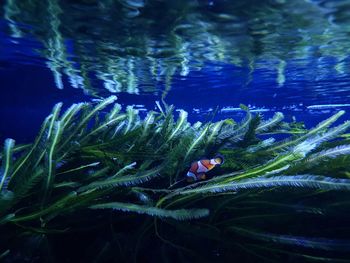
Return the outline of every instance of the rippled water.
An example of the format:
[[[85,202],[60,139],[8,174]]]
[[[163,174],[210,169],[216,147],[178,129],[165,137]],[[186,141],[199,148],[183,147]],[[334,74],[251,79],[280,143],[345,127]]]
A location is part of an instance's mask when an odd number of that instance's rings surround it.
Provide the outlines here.
[[[154,0],[108,0],[104,1],[86,0],[74,1],[42,0],[8,0],[2,2],[0,26],[0,75],[2,94],[2,115],[13,116],[13,127],[23,128],[28,123],[17,120],[30,112],[40,120],[58,100],[69,103],[75,101],[96,99],[116,93],[122,103],[139,105],[140,110],[154,107],[154,101],[162,100],[190,111],[199,118],[205,113],[217,109],[220,115],[233,114],[241,102],[258,111],[281,110],[296,115],[307,113],[326,114],[340,108],[348,108],[350,100],[349,83],[349,68],[350,0],[302,0],[193,1],[183,0],[176,1]],[[44,102],[38,97],[46,97]]]
[[[2,0],[0,6],[0,142],[7,138],[15,138],[17,145],[32,141],[42,122],[56,103],[62,101],[65,109],[75,102],[88,101],[97,102],[113,94],[124,109],[129,104],[140,112],[141,117],[156,106],[156,102],[174,104],[177,110],[184,109],[190,122],[245,117],[240,104],[247,105],[251,111],[263,114],[266,119],[278,111],[283,112],[286,121],[304,121],[309,128],[339,110],[350,110],[350,0]],[[274,228],[283,228],[285,235],[281,236],[285,244],[291,243],[306,247],[291,250],[311,261],[333,262],[327,255],[337,255],[337,243],[333,244],[335,251],[324,251],[320,254],[302,254],[318,240],[332,247],[332,239],[316,239],[317,230],[327,236],[348,239],[346,210],[342,210],[340,204],[348,204],[347,197],[335,192],[320,199],[312,196],[310,191],[301,199],[289,197],[284,200],[298,213],[303,209],[308,217],[298,218],[293,227],[283,223],[278,216]],[[104,233],[93,224],[91,232],[79,228],[90,223],[80,218],[90,219],[83,212],[71,223],[80,227],[64,236],[54,234],[67,231],[52,225],[52,244],[47,243],[47,256],[51,253],[51,244],[67,255],[57,252],[58,261],[61,257],[68,262],[83,252],[89,261],[98,250],[97,260],[104,250],[113,251],[117,246],[123,259],[123,249],[137,260],[138,254],[131,249],[141,246],[140,238],[135,239],[132,227],[145,223],[142,218],[129,224],[128,218],[115,222],[122,231],[115,236],[112,223]],[[173,257],[164,244],[171,243],[160,236],[155,222],[156,246],[164,241],[158,252],[151,251],[154,243],[146,244],[144,249],[150,259],[158,258],[160,252],[170,263],[180,258],[185,262],[190,262],[189,258]],[[41,158],[51,155],[46,163],[32,176],[34,181],[46,169],[50,170],[57,164],[58,169],[65,165],[64,157],[51,163],[56,142],[54,138],[51,146],[42,152],[38,141]],[[275,171],[292,168],[295,162],[283,163],[299,153],[291,151],[286,158],[277,151],[271,160],[284,166],[263,175],[273,175]],[[227,248],[207,246],[204,233],[203,243],[197,245],[215,258],[223,257]],[[44,235],[47,221],[40,218],[41,225],[18,224],[26,231]],[[329,214],[323,212],[324,201],[335,201],[339,199],[343,202],[335,203]],[[349,176],[345,157],[336,169],[342,170],[342,176]],[[289,237],[289,233],[298,233],[304,230],[311,238],[304,241],[299,233],[293,241]],[[53,119],[50,129],[58,136],[61,124]],[[268,200],[277,200],[285,194],[283,190],[280,196],[266,190]],[[345,244],[339,243],[343,251],[338,262],[347,262]],[[113,235],[118,244],[106,243],[100,238]],[[254,246],[246,246],[243,239],[236,239],[237,245],[248,251]],[[106,160],[115,166],[114,148],[110,158],[101,148]],[[251,175],[263,167],[255,166],[261,154],[254,158]],[[62,171],[60,175],[89,167],[81,164],[79,159],[79,168]],[[12,252],[10,259],[24,260],[21,253]],[[195,231],[202,231],[202,227],[194,228],[189,224],[188,238]],[[257,202],[257,207],[264,216],[270,211]],[[320,203],[320,209],[307,211],[314,201]],[[36,199],[30,199],[17,213],[34,204]],[[303,147],[312,148],[304,137],[298,139]],[[32,249],[37,243],[23,244],[23,251]],[[24,161],[14,169],[27,169],[26,156]],[[275,246],[271,246],[266,254],[269,261]],[[238,167],[251,167],[237,158]],[[86,172],[88,176],[98,178],[93,169]],[[231,253],[236,260],[243,259],[235,250]],[[251,120],[246,133],[257,127]],[[149,155],[148,148],[134,155]],[[315,175],[326,166],[322,165],[315,167]],[[267,241],[274,244],[276,238],[273,234]],[[339,149],[346,144],[333,148],[334,157]],[[0,260],[5,254],[0,243]],[[264,234],[256,234],[258,240],[264,240]],[[169,236],[176,235],[177,229],[169,231]],[[288,255],[288,263],[298,258]],[[306,167],[310,161],[307,156],[303,161]],[[263,220],[251,217],[259,225]],[[127,153],[134,147],[134,141],[127,149]],[[350,112],[339,122],[350,118]],[[307,228],[306,221],[316,228]],[[245,154],[239,150],[231,155]],[[46,140],[51,145],[51,138],[48,134]],[[245,205],[238,202],[237,210]],[[274,168],[269,161],[265,166]],[[319,217],[315,222],[313,214]],[[196,139],[191,147],[196,147]],[[311,255],[323,255],[318,258]],[[73,257],[65,258],[70,253]],[[170,185],[169,189],[179,182]]]

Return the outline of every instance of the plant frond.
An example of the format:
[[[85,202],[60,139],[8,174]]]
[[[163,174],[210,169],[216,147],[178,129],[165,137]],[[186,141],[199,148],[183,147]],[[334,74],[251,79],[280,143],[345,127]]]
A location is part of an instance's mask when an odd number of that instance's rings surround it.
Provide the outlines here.
[[[179,113],[179,117],[176,125],[173,131],[170,135],[167,140],[168,141],[172,140],[177,133],[181,130],[184,125],[185,123],[186,125],[188,113],[186,111],[182,110],[180,110]]]
[[[166,115],[161,106],[159,102],[160,101],[155,101],[156,105],[164,117],[165,115],[166,117]]]
[[[253,168],[248,169],[238,174],[235,172],[224,175],[217,178],[217,181],[225,183],[231,182],[254,177],[263,176],[270,173],[271,174],[275,173],[276,171],[280,171],[287,168],[292,162],[296,162],[302,159],[304,156],[294,152],[278,156],[264,164]]]
[[[344,123],[329,130],[325,133],[321,135],[318,137],[316,137],[313,143],[315,144],[319,144],[328,140],[329,140],[333,139],[342,134],[348,130],[350,126],[350,121],[345,121]]]
[[[114,139],[120,132],[121,134],[122,129],[127,125],[127,121],[125,120],[122,121],[115,127],[113,135],[112,134],[111,139]]]
[[[57,173],[57,175],[61,175],[64,174],[78,171],[86,168],[95,167],[99,165],[101,163],[99,162],[96,162],[92,163],[80,166],[76,168],[71,168],[73,169],[66,170],[62,172]]]
[[[225,121],[220,121],[211,125],[210,126],[209,134],[208,138],[208,142],[210,143],[214,141],[214,138],[216,138],[221,129],[224,122]]]
[[[256,116],[252,117],[248,127],[243,136],[241,141],[240,141],[238,145],[241,147],[245,147],[248,145],[250,145],[256,143],[256,141],[258,141],[256,137],[256,128],[257,128],[259,124],[261,119],[260,115],[254,115]]]
[[[2,165],[0,169],[0,193],[4,190],[6,190],[9,179],[11,166],[12,164],[12,158],[13,150],[15,143],[16,142],[12,139],[9,138],[5,140],[4,147],[4,153],[3,155],[4,157],[2,161]]]
[[[186,152],[184,159],[187,159],[188,157],[199,143],[204,139],[207,134],[208,130],[209,130],[209,126],[205,127],[199,135],[191,144],[188,148],[188,150]]]
[[[340,117],[346,112],[344,111],[339,111],[339,112],[335,114],[329,118],[324,121],[320,123],[314,128],[309,131],[305,134],[294,139],[287,139],[284,143],[278,142],[276,146],[270,148],[269,151],[276,151],[285,149],[298,144],[299,143],[305,141],[310,138],[314,135],[318,134],[325,131],[325,129],[329,127],[331,125]]]
[[[125,166],[121,169],[113,176],[110,178],[117,178],[117,177],[122,175],[127,171],[135,168],[135,167],[137,163],[135,162],[132,163]]]
[[[13,222],[17,222],[28,221],[36,219],[46,215],[50,213],[56,213],[63,210],[67,209],[67,204],[68,204],[73,200],[77,199],[77,194],[74,190],[56,201],[52,204],[47,207],[23,216],[19,215],[11,216],[9,220],[9,221]]]
[[[54,154],[59,141],[59,139],[62,134],[62,125],[60,121],[57,121],[55,124],[52,141],[50,146],[49,147],[47,159],[47,175],[44,190],[44,196],[43,200],[45,199],[52,186],[54,179],[55,168],[54,159]]]
[[[236,129],[234,134],[228,139],[231,141],[236,141],[241,139],[245,135],[248,130],[253,117],[249,109],[249,108],[242,104],[240,106],[245,112],[246,110],[246,116],[241,122]]]
[[[145,214],[156,217],[165,218],[171,218],[177,220],[189,220],[204,217],[209,215],[209,209],[187,209],[169,210],[157,208],[155,207],[145,206],[129,203],[111,202],[113,203],[106,203],[93,205],[88,208],[95,209],[109,209],[118,210],[126,212],[132,212],[140,214]]]
[[[304,188],[310,188],[326,190],[337,190],[350,191],[350,179],[341,179],[321,176],[309,175],[298,175],[296,176],[285,176],[265,177],[261,177],[242,180],[237,182],[233,182],[224,184],[209,185],[196,188],[179,192],[181,194],[215,193],[230,191],[236,191],[248,189],[259,188],[285,187]]]
[[[29,142],[28,144],[16,145],[15,145],[13,149],[13,153],[19,153],[26,150],[30,148],[31,144]],[[2,156],[2,152],[0,158],[1,161]]]
[[[203,123],[199,121],[198,121],[194,123],[192,127],[194,130],[198,130],[202,127]]]
[[[12,190],[14,194],[14,202],[18,202],[21,199],[29,195],[30,194],[30,190],[36,185],[37,185],[42,178],[45,171],[41,168],[37,169],[33,172],[34,173],[28,174],[19,181],[16,182],[12,188]]]
[[[0,257],[0,259],[2,259],[6,257],[10,252],[10,250],[8,249],[6,250],[1,252]]]
[[[112,119],[110,119],[106,122],[102,124],[101,124],[96,128],[90,132],[81,139],[82,142],[92,136],[93,136],[115,124],[125,119],[125,115],[120,115]]]
[[[61,182],[53,185],[55,186],[52,187],[57,188],[65,188],[63,187],[75,188],[79,187],[81,184],[76,182],[72,182],[68,181],[69,182]]]
[[[150,126],[154,123],[155,119],[155,117],[156,113],[154,111],[150,111],[147,115],[144,120],[143,125],[142,137],[146,136],[148,133],[150,129]]]
[[[77,190],[80,192],[85,191],[91,189],[95,189],[95,188],[99,189],[109,187],[126,186],[130,186],[143,183],[155,177],[159,176],[159,173],[163,167],[161,166],[160,166],[153,169],[147,171],[136,173],[138,174],[127,176],[119,176],[117,177],[113,176],[103,180],[93,182],[90,184],[82,187]]]
[[[333,139],[346,131],[350,126],[350,121],[347,121],[342,124],[331,129],[324,133],[320,135],[316,135],[312,137],[307,139],[303,142],[296,146],[293,150],[294,152],[298,152],[304,156],[312,150],[319,146],[322,143],[328,140],[329,140]]]
[[[124,131],[124,134],[127,134],[132,128],[135,123],[136,119],[137,116],[138,118],[138,110],[135,109],[131,106],[127,106],[126,112],[127,118],[127,123],[126,127]]]
[[[342,251],[348,251],[350,244],[350,240],[338,239],[317,238],[287,235],[282,235],[270,233],[266,233],[257,231],[253,231],[245,228],[235,227],[229,227],[230,230],[249,237],[260,240],[278,243],[289,245],[298,246],[307,248],[316,249]]]
[[[316,163],[322,160],[327,159],[331,159],[336,158],[342,155],[349,155],[350,153],[350,145],[342,145],[326,150],[324,150],[320,152],[310,155],[307,159],[307,162],[314,163]]]
[[[16,175],[21,169],[26,167],[28,162],[30,161],[30,157],[34,154],[36,150],[40,150],[39,156],[43,156],[43,154],[46,150],[45,146],[45,142],[47,142],[47,139],[45,135],[45,131],[47,130],[49,121],[50,119],[48,116],[44,121],[42,125],[38,135],[35,140],[28,153],[25,153],[24,157],[20,158],[18,162],[16,162],[11,176],[13,179]],[[35,157],[37,158],[36,163],[40,162],[41,157],[39,158]]]
[[[279,112],[276,112],[272,118],[261,123],[260,123],[256,129],[256,133],[260,133],[265,132],[279,124],[284,118],[284,117],[283,113]]]
[[[96,107],[95,105],[94,109],[89,112],[82,120],[80,124],[80,126],[85,125],[90,119],[93,116],[98,112],[99,112],[103,109],[117,100],[117,97],[115,96],[111,96],[101,101]]]
[[[86,104],[84,103],[78,103],[73,105],[67,109],[60,119],[61,123],[62,123],[63,127],[67,127],[70,123],[73,118]]]
[[[247,148],[247,152],[252,153],[259,151],[272,145],[275,141],[275,139],[273,138],[269,138],[267,139],[262,141],[255,145],[250,146]]]
[[[121,106],[119,103],[115,103],[111,111],[106,115],[106,119],[108,120],[112,120],[113,119],[117,116],[118,116],[119,112],[120,112],[122,107]]]
[[[218,139],[222,141],[223,142],[227,141],[234,142],[238,141],[243,138],[249,128],[249,126],[252,120],[252,115],[250,111],[248,109],[243,107],[243,108],[246,112],[246,115],[239,125],[232,123],[226,123],[223,125],[218,137]]]
[[[338,111],[338,112],[327,119],[321,122],[313,129],[311,131],[314,133],[321,131],[326,128],[327,128],[340,118],[341,116],[345,114],[345,111],[343,110]]]
[[[47,138],[50,138],[51,136],[52,130],[53,132],[54,125],[57,120],[59,114],[62,107],[62,103],[60,103],[62,102],[58,103],[54,106],[51,116],[50,124],[48,130],[47,134]]]
[[[114,102],[117,98],[116,96],[110,96],[102,101],[98,104],[91,110],[89,111],[86,107],[86,110],[79,121],[75,126],[74,128],[60,145],[59,150],[63,149],[68,143],[71,143],[72,139],[73,138],[79,134],[85,126],[86,126],[93,116],[99,112],[110,104]]]
[[[151,195],[147,194],[144,192],[135,188],[133,188],[132,190],[132,194],[133,192],[137,198],[141,203],[149,205],[153,205],[153,201],[150,196]]]

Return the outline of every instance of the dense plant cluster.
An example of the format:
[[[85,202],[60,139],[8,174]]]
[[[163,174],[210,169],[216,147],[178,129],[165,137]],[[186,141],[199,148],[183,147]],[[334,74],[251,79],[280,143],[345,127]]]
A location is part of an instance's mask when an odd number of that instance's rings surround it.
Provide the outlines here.
[[[243,105],[247,115],[239,124],[230,119],[214,122],[190,124],[187,120],[187,113],[179,109],[176,120],[173,106],[157,104],[159,111],[150,111],[142,120],[137,110],[130,106],[123,111],[113,95],[95,105],[88,103],[75,104],[61,113],[62,103],[57,104],[45,120],[35,141],[30,144],[16,146],[12,138],[5,141],[1,157],[0,198],[1,259],[8,263],[18,260],[22,262],[60,262],[64,259],[99,262],[141,261],[146,262],[162,258],[162,262],[229,261],[237,257],[243,260],[278,261],[287,258],[292,260],[346,262],[350,240],[345,239],[349,235],[348,223],[350,181],[349,177],[349,140],[346,132],[350,126],[348,121],[331,127],[344,112],[339,112],[309,130],[298,123],[283,123],[283,114],[277,112],[271,119],[263,120],[261,115],[254,115]],[[213,157],[217,152],[225,156],[225,164],[209,172],[209,179],[191,184],[185,182],[184,177],[191,163],[203,157]],[[276,134],[282,134],[287,138],[278,140]]]

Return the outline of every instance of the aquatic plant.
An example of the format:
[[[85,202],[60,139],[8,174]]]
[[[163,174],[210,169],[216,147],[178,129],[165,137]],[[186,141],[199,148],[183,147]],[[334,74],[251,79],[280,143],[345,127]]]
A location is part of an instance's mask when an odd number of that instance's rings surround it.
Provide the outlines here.
[[[163,258],[164,263],[172,255],[179,260],[226,261],[238,254],[249,259],[258,258],[263,261],[278,261],[287,257],[308,261],[320,261],[345,262],[350,242],[346,237],[349,233],[348,223],[350,181],[347,177],[349,170],[349,139],[344,134],[350,127],[350,121],[331,127],[345,112],[340,111],[310,130],[283,121],[283,114],[277,113],[270,119],[264,121],[262,116],[252,114],[246,106],[241,106],[247,116],[241,121],[225,120],[214,122],[190,124],[187,120],[187,112],[180,110],[177,117],[172,106],[157,104],[158,111],[151,111],[142,119],[137,110],[129,105],[124,111],[113,96],[95,105],[88,103],[74,104],[62,113],[62,103],[56,104],[52,112],[44,121],[36,139],[31,144],[16,145],[13,139],[6,139],[1,156],[0,198],[1,258],[10,261],[20,256],[33,260],[38,256],[43,261],[43,253],[50,253],[50,257],[60,261],[59,253],[74,260],[107,261],[133,259],[138,262],[150,250],[153,258]],[[191,162],[205,156],[212,156],[218,153],[224,154],[226,161],[222,166],[210,172],[208,180],[187,184],[183,179]],[[62,253],[62,249],[57,243],[63,240],[69,243],[74,234],[81,238],[74,251]],[[290,134],[285,140],[267,137],[277,133]],[[89,245],[92,255],[82,254],[82,248]],[[20,246],[25,241],[31,249],[30,253]],[[315,228],[315,221],[322,227],[327,226],[327,230]],[[342,233],[343,239],[335,238],[334,233]],[[304,219],[304,226],[297,223]],[[87,241],[81,240],[88,234]],[[336,220],[333,224],[326,220]],[[273,251],[274,256],[266,256]],[[270,242],[268,248],[264,242]]]

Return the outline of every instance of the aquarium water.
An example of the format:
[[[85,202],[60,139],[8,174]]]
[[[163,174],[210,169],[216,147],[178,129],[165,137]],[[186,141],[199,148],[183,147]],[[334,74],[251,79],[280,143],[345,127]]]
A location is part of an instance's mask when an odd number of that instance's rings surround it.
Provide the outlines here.
[[[0,9],[0,262],[290,262],[350,262],[350,111],[350,0],[11,0],[1,0]]]

